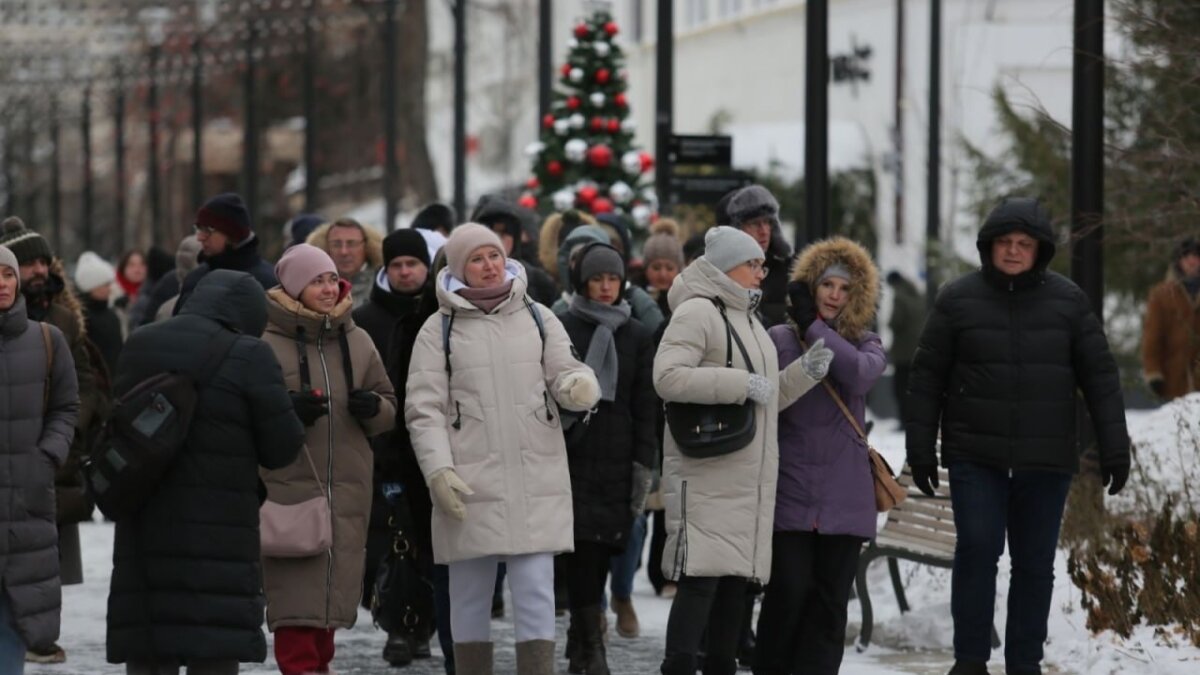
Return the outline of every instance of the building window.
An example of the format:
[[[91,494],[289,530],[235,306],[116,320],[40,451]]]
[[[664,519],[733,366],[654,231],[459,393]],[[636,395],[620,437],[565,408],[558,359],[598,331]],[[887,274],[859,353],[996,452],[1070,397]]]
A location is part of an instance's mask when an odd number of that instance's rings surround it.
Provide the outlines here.
[[[718,17],[723,18],[731,18],[741,13],[743,4],[742,0],[718,0]]]
[[[707,22],[709,18],[709,0],[685,0],[684,25],[685,28],[695,28],[700,26]]]
[[[634,44],[642,43],[644,37],[644,19],[643,4],[642,0],[632,0],[631,4],[631,37]]]

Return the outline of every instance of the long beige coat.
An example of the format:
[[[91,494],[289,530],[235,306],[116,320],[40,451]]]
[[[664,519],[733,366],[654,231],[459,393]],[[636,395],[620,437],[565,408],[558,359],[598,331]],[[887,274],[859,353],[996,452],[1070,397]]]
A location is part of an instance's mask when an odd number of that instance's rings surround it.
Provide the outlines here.
[[[322,389],[330,396],[329,413],[307,428],[306,446],[321,479],[318,486],[304,450],[289,467],[260,473],[272,502],[294,504],[320,495],[323,488],[329,491],[333,516],[333,548],[328,554],[304,558],[263,558],[263,571],[269,629],[273,630],[281,626],[303,626],[327,628],[351,627],[355,622],[362,586],[367,530],[372,498],[373,454],[367,439],[394,427],[396,399],[384,366],[367,332],[356,327],[351,316],[352,299],[347,294],[327,318],[308,310],[277,287],[268,292],[268,325],[263,339],[271,346],[282,368],[287,389],[299,392],[301,384],[297,329],[303,327],[303,342],[313,389]],[[339,332],[343,330],[349,350],[354,389],[372,390],[382,398],[379,415],[360,423],[346,408],[349,395]]]
[[[662,562],[664,575],[676,581],[682,574],[701,577],[736,576],[766,583],[769,579],[778,464],[777,410],[785,408],[818,383],[804,373],[798,363],[780,374],[776,349],[761,323],[754,316],[749,293],[701,256],[677,277],[667,297],[673,312],[654,361],[654,385],[662,400],[704,404],[740,404],[746,401],[749,374],[739,350],[733,345],[733,368],[725,367],[727,343],[725,324],[709,297],[723,299],[731,326],[742,339],[755,371],[778,385],[769,404],[756,406],[756,436],[745,448],[720,457],[696,460],[682,456],[668,428],[664,442],[663,479],[667,537]]]
[[[463,496],[467,512],[462,522],[451,518],[435,506],[432,519],[434,558],[440,564],[488,556],[573,551],[573,520],[571,486],[563,434],[557,404],[571,410],[589,409],[596,401],[571,401],[567,390],[571,380],[583,376],[595,381],[591,370],[573,356],[570,340],[558,319],[544,306],[526,300],[524,269],[509,260],[508,270],[516,276],[509,298],[487,315],[446,286],[451,277],[446,269],[438,275],[436,291],[441,309],[426,321],[416,339],[407,382],[405,415],[415,453],[426,479],[442,469],[452,467],[475,494]],[[452,315],[448,377],[443,342],[443,317]],[[529,307],[541,315],[545,330],[544,346]]]

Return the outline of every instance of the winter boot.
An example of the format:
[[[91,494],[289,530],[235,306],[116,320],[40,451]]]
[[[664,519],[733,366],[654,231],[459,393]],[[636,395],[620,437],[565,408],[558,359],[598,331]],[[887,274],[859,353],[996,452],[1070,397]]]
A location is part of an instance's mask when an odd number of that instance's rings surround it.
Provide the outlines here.
[[[568,673],[575,675],[584,674],[586,666],[583,653],[583,632],[582,627],[584,622],[577,610],[571,612],[567,632],[567,639],[564,654],[568,661]]]
[[[456,667],[456,672],[472,675],[493,675],[493,642],[456,642],[453,647]]]
[[[616,626],[618,635],[625,638],[637,638],[640,632],[640,629],[638,617],[634,609],[631,598],[619,599],[614,596],[612,600],[612,606],[617,618]]]
[[[701,672],[704,675],[735,675],[738,670],[738,664],[736,658],[729,656],[720,656],[711,654],[707,654]]]
[[[696,658],[694,654],[667,653],[660,667],[660,673],[663,675],[695,675],[696,671]]]
[[[383,659],[390,665],[394,667],[402,667],[411,663],[414,657],[413,651],[408,637],[399,633],[394,634],[389,634],[382,653]]]
[[[554,640],[529,640],[515,643],[517,675],[554,675],[555,669]],[[460,664],[460,672],[474,672],[462,669]],[[490,669],[486,672],[491,673]]]
[[[25,656],[26,663],[49,664],[55,664],[64,663],[66,660],[65,650],[56,643],[51,643],[50,645],[44,646],[35,646],[28,649]]]
[[[985,662],[971,661],[956,659],[955,663],[948,675],[989,675]]]
[[[431,658],[430,638],[421,638],[413,638],[410,643],[413,651],[413,657],[416,659],[426,659]]]
[[[611,675],[606,660],[606,649],[601,630],[601,619],[605,611],[598,605],[578,610],[580,626],[580,637],[582,641],[582,661],[585,668],[577,672],[587,675]]]

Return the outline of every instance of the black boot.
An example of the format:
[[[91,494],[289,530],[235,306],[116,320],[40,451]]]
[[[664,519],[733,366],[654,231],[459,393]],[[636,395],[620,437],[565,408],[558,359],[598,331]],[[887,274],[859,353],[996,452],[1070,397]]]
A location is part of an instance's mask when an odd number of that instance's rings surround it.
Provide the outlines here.
[[[409,665],[413,661],[414,657],[412,646],[408,636],[400,633],[389,634],[389,635],[382,654],[384,660],[394,667],[401,667]]]
[[[695,655],[691,654],[667,653],[660,667],[660,673],[663,675],[695,675],[696,671],[696,659]]]
[[[577,610],[570,613],[564,657],[568,659],[568,674],[577,675],[585,673],[585,663],[583,659],[582,619],[577,616]]]
[[[584,669],[578,672],[588,675],[610,675],[606,657],[606,650],[603,638],[603,631],[601,623],[603,610],[599,605],[589,606],[572,612],[572,622],[576,621],[576,614],[578,614],[579,627],[577,637],[582,642],[581,655]]]
[[[738,665],[737,660],[733,657],[724,657],[711,654],[707,654],[701,671],[703,675],[734,675],[738,669]]]
[[[989,675],[985,662],[970,661],[962,660],[956,660],[954,665],[947,675]]]

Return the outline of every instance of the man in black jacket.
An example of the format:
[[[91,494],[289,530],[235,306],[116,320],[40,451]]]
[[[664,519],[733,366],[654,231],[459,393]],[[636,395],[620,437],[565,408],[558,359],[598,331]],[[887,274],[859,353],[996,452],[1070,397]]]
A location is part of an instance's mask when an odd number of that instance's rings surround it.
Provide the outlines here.
[[[936,444],[941,430],[941,463],[949,469],[957,538],[952,580],[952,614],[954,623],[955,675],[986,674],[994,607],[996,566],[1007,536],[1012,560],[1005,652],[1007,673],[1040,673],[1053,583],[1053,566],[1061,518],[1073,474],[1080,469],[1075,427],[1077,390],[1082,392],[1095,429],[1104,485],[1115,495],[1129,478],[1130,453],[1118,370],[1101,326],[1085,294],[1073,282],[1046,269],[1055,252],[1054,235],[1048,214],[1035,199],[1013,198],[1000,203],[989,215],[976,240],[983,268],[959,278],[942,289],[920,337],[910,376],[906,425],[908,459],[916,486],[931,497],[938,485]]]
[[[210,199],[197,212],[194,227],[196,237],[202,248],[198,259],[200,263],[182,282],[175,310],[176,316],[201,279],[212,270],[223,269],[249,273],[266,290],[278,285],[273,266],[262,258],[258,252],[259,241],[254,232],[247,207],[239,195],[232,193],[224,193]]]
[[[297,417],[273,351],[259,338],[267,323],[266,293],[249,274],[218,269],[204,278],[175,318],[139,329],[130,336],[119,359],[114,388],[121,395],[152,375],[170,371],[191,372],[210,370],[210,379],[200,389],[185,443],[162,478],[161,485],[136,516],[116,522],[112,573],[107,616],[107,658],[110,663],[128,663],[128,672],[165,672],[186,664],[189,672],[236,672],[238,662],[263,662],[267,652],[262,628],[265,604],[260,557],[259,508],[265,491],[259,479],[259,468],[278,469],[294,462],[304,442],[304,428]],[[226,354],[214,353],[225,336],[234,338]]]

